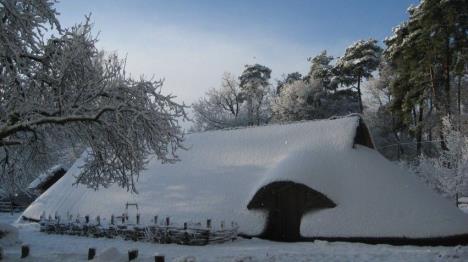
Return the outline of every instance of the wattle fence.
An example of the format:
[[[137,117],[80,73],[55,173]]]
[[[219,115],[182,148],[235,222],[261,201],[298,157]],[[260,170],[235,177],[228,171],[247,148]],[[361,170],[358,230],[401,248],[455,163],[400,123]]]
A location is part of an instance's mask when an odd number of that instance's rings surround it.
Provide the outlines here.
[[[206,222],[206,226],[201,223],[185,223],[181,226],[171,223],[168,216],[163,223],[158,223],[158,217],[155,216],[152,224],[144,225],[140,224],[140,216],[137,215],[135,224],[128,223],[128,216],[124,215],[117,217],[111,216],[110,223],[102,220],[99,216],[92,222],[88,215],[83,218],[78,217],[74,219],[69,214],[64,221],[58,215],[46,217],[42,215],[40,221],[40,231],[51,234],[63,234],[89,237],[116,238],[127,240],[151,242],[164,244],[167,243],[173,243],[185,245],[205,245],[215,243],[221,243],[229,241],[234,241],[238,236],[238,225],[232,221],[229,227],[222,222],[217,230],[212,227],[210,218]]]

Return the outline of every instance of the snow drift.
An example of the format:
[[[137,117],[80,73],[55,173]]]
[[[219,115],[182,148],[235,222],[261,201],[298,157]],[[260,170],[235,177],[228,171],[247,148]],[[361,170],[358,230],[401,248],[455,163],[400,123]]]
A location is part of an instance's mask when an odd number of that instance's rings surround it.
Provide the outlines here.
[[[190,149],[179,153],[181,161],[174,164],[162,164],[153,158],[142,173],[137,184],[138,194],[131,194],[123,189],[113,186],[95,191],[80,185],[72,185],[83,163],[84,156],[71,167],[67,174],[36,200],[22,215],[27,218],[38,219],[42,213],[52,214],[56,212],[106,217],[122,213],[126,202],[138,202],[143,222],[148,222],[155,214],[161,217],[170,216],[172,221],[181,223],[203,221],[209,218],[215,221],[234,221],[239,224],[241,233],[249,235],[260,235],[265,226],[267,213],[260,210],[248,210],[247,205],[257,191],[263,186],[276,181],[290,181],[303,184],[329,197],[337,206],[333,208],[306,213],[302,219],[300,231],[303,237],[396,238],[431,238],[456,236],[468,233],[468,216],[456,208],[454,204],[430,191],[412,175],[387,160],[376,151],[368,147],[354,144],[360,121],[358,115],[331,120],[309,121],[290,124],[278,124],[260,127],[187,134],[185,145]]]

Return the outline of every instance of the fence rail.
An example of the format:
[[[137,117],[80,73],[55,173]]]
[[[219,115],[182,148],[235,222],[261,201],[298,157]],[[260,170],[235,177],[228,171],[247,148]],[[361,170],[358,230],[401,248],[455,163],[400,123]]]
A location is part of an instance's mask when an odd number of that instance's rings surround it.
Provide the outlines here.
[[[40,231],[50,234],[61,234],[91,237],[120,238],[127,240],[151,242],[164,244],[167,243],[173,243],[185,245],[205,245],[215,243],[221,243],[236,240],[238,235],[238,227],[236,223],[232,222],[230,228],[225,228],[223,221],[221,224],[221,228],[216,230],[211,227],[211,220],[207,220],[206,228],[199,223],[195,224],[184,223],[183,227],[168,223],[170,219],[166,217],[166,225],[159,225],[156,223],[149,225],[129,224],[123,219],[121,223],[115,223],[114,217],[111,218],[112,224],[101,223],[99,215],[95,221],[90,221],[89,216],[86,216],[84,222],[79,219],[74,220],[69,216],[66,221],[62,221],[59,216],[50,217],[45,220],[45,216],[41,216],[40,225]],[[139,221],[139,215],[136,220]]]
[[[27,206],[22,206],[16,205],[9,201],[0,201],[0,212],[19,212],[25,209],[26,207]]]

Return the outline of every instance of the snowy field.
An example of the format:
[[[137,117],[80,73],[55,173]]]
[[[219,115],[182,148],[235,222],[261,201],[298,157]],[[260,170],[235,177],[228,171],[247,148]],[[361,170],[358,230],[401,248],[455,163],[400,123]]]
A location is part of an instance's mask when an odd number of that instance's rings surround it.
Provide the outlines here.
[[[165,254],[167,261],[468,261],[468,246],[446,247],[423,247],[355,244],[345,243],[331,243],[322,241],[310,243],[281,243],[255,239],[250,240],[242,239],[229,243],[198,247],[169,244],[161,245],[149,243],[139,243],[130,241],[103,239],[56,235],[49,235],[39,232],[38,224],[22,224],[16,225],[19,229],[19,237],[22,242],[31,245],[31,257],[24,259],[20,259],[20,243],[3,247],[6,255],[6,261],[86,261],[88,247],[96,247],[98,256],[94,261],[127,261],[126,251],[130,249],[137,248],[140,252],[138,261],[154,261],[152,257],[155,253]],[[0,223],[7,223],[14,224],[19,214],[12,215],[0,212]]]

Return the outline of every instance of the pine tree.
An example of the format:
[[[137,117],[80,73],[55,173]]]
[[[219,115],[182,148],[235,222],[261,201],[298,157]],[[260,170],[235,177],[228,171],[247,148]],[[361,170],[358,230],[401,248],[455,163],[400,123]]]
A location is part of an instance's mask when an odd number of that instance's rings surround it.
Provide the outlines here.
[[[246,65],[244,70],[242,74],[239,78],[240,82],[240,87],[247,102],[249,125],[260,124],[260,111],[263,104],[268,93],[269,81],[271,74],[271,69],[262,65],[256,64],[254,65]]]
[[[332,84],[333,70],[333,66],[330,64],[333,60],[333,56],[328,56],[326,50],[323,50],[320,54],[312,58],[311,56],[308,60],[311,64],[310,70],[307,76],[306,75],[306,80],[309,81],[312,79],[318,80],[325,89],[332,90],[336,90],[337,86]]]
[[[336,69],[339,75],[340,81],[344,86],[352,86],[357,85],[355,87],[358,93],[359,99],[359,110],[361,114],[363,111],[361,84],[363,79],[367,79],[372,76],[372,72],[376,70],[380,62],[380,59],[382,48],[377,45],[377,41],[373,39],[361,40],[355,43],[346,49],[344,56],[338,59],[336,66]]]
[[[276,94],[278,95],[280,94],[282,89],[286,84],[290,84],[294,82],[302,79],[302,74],[301,74],[298,72],[292,72],[294,73],[290,73],[286,76],[283,75],[283,79],[277,81]]]
[[[394,99],[392,103],[392,110],[399,115],[407,123],[418,122],[420,126],[424,116],[424,108],[430,118],[434,113],[437,119],[441,148],[447,151],[442,125],[442,116],[451,115],[452,111],[451,83],[456,75],[460,81],[462,75],[466,74],[466,59],[468,23],[468,6],[465,0],[442,1],[438,0],[424,0],[419,5],[408,8],[409,19],[393,30],[393,35],[385,40],[386,45],[385,56],[396,69],[397,73],[391,89]],[[418,126],[417,136],[420,143],[421,130]]]

